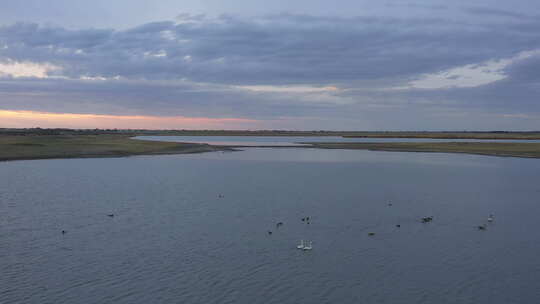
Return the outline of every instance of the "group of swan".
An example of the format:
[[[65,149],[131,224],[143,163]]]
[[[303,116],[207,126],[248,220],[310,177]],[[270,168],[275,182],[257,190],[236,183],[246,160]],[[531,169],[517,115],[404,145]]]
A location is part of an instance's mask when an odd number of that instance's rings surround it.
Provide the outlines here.
[[[312,241],[309,242],[309,246],[308,244],[304,244],[304,240],[301,240],[300,244],[297,247],[297,249],[300,249],[305,251],[310,250],[312,250]]]

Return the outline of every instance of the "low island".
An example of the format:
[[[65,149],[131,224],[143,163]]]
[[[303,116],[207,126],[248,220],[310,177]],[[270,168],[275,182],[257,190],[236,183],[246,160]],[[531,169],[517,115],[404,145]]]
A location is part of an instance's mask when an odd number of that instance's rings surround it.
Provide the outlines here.
[[[495,156],[513,157],[540,158],[540,143],[522,142],[410,142],[362,143],[352,143],[311,143],[312,147],[328,149],[354,149],[361,150],[384,151],[402,152],[461,153]]]

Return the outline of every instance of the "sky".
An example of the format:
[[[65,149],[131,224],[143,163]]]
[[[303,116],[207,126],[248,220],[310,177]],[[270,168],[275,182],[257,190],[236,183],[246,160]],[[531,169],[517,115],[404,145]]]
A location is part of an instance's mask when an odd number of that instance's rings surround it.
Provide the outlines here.
[[[157,1],[135,0],[25,0],[21,1],[0,1],[0,128],[25,127],[200,129],[375,130],[540,130],[540,2],[531,0],[503,1],[480,0],[468,1],[412,0],[408,1],[232,0],[163,0]]]

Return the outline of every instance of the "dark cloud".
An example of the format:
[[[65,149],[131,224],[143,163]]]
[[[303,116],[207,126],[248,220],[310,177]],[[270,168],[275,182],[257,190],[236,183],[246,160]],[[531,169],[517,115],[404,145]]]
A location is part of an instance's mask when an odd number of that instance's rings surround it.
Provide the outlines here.
[[[385,6],[391,8],[396,8],[394,7],[401,8],[417,8],[429,10],[446,10],[450,8],[446,5],[440,4],[425,4],[410,2],[403,2],[399,1],[401,2],[389,2],[385,3]]]
[[[509,66],[505,70],[505,72],[513,82],[518,82],[529,85],[540,85],[540,52],[517,62]]]
[[[522,20],[532,20],[536,21],[539,16],[534,16],[523,13],[495,8],[487,7],[469,7],[464,9],[465,11],[474,15],[482,15],[496,17],[514,18]]]
[[[186,23],[161,22],[151,23],[123,31],[101,30],[73,30],[45,27],[34,24],[17,24],[0,28],[0,43],[9,47],[0,51],[0,56],[14,60],[47,61],[63,66],[65,75],[74,78],[85,76],[122,77],[136,79],[189,79],[194,81],[227,84],[251,84],[340,83],[363,79],[382,79],[390,77],[407,77],[472,63],[509,56],[518,52],[540,47],[540,36],[531,37],[509,27],[492,24],[463,24],[441,19],[408,19],[373,17],[341,18],[286,14],[253,19],[242,19],[226,16],[215,19],[202,18],[188,19]]]
[[[0,79],[0,108],[9,109],[105,114],[139,114],[253,118],[270,120],[285,117],[297,117],[317,123],[324,119],[335,122],[335,128],[381,128],[386,123],[398,128],[429,129],[431,124],[445,128],[455,125],[489,129],[501,117],[510,117],[525,112],[532,116],[540,114],[539,103],[540,60],[537,55],[517,61],[504,69],[505,79],[486,85],[470,88],[412,89],[393,89],[423,75],[465,65],[512,57],[522,52],[540,49],[540,20],[524,19],[511,12],[474,8],[467,11],[478,16],[497,15],[511,17],[505,24],[481,18],[459,21],[440,17],[422,18],[374,17],[329,17],[284,14],[253,18],[189,16],[179,16],[178,21],[153,22],[125,30],[97,29],[79,30],[23,23],[0,27],[0,62],[17,61],[55,64],[63,69],[50,73],[58,78],[40,79]],[[336,86],[339,90],[314,92],[255,90],[236,86],[263,85]],[[474,113],[479,120],[474,121],[462,113]],[[535,124],[528,121],[519,126],[526,128]],[[105,80],[80,80],[89,77],[101,78]],[[447,79],[454,80],[460,77],[451,74]],[[446,7],[428,7],[443,11]]]

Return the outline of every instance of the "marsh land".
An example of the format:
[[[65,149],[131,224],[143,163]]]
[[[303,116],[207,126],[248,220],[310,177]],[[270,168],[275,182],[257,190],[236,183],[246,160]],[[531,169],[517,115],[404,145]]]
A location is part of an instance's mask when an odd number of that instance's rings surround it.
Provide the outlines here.
[[[429,152],[452,153],[460,153],[484,155],[496,156],[540,158],[540,143],[495,142],[406,142],[394,142],[390,143],[313,143],[312,146],[317,148],[334,149],[350,149],[380,151],[411,152]]]
[[[408,142],[314,142],[305,141],[303,148],[373,150],[382,151],[462,153],[498,156],[540,158],[540,132],[505,132],[501,131],[487,132],[349,132],[327,131],[244,131],[208,130],[197,131],[183,130],[82,130],[60,129],[0,129],[0,161],[31,159],[66,158],[115,157],[138,155],[171,154],[198,153],[242,148],[242,145],[213,145],[201,143],[189,143],[132,139],[136,136],[237,136],[325,137],[341,137],[345,140],[353,138],[388,138],[407,139]],[[448,142],[411,142],[411,139],[448,139]],[[492,142],[488,140],[516,140],[513,142]],[[470,142],[453,142],[461,139],[479,140]],[[266,145],[260,147],[272,147]]]
[[[67,158],[119,157],[137,155],[176,154],[207,152],[226,149],[203,144],[160,142],[155,142],[131,139],[129,135],[117,135],[104,134],[100,135],[30,135],[26,136],[14,135],[6,135],[0,136],[0,161],[38,159]]]

